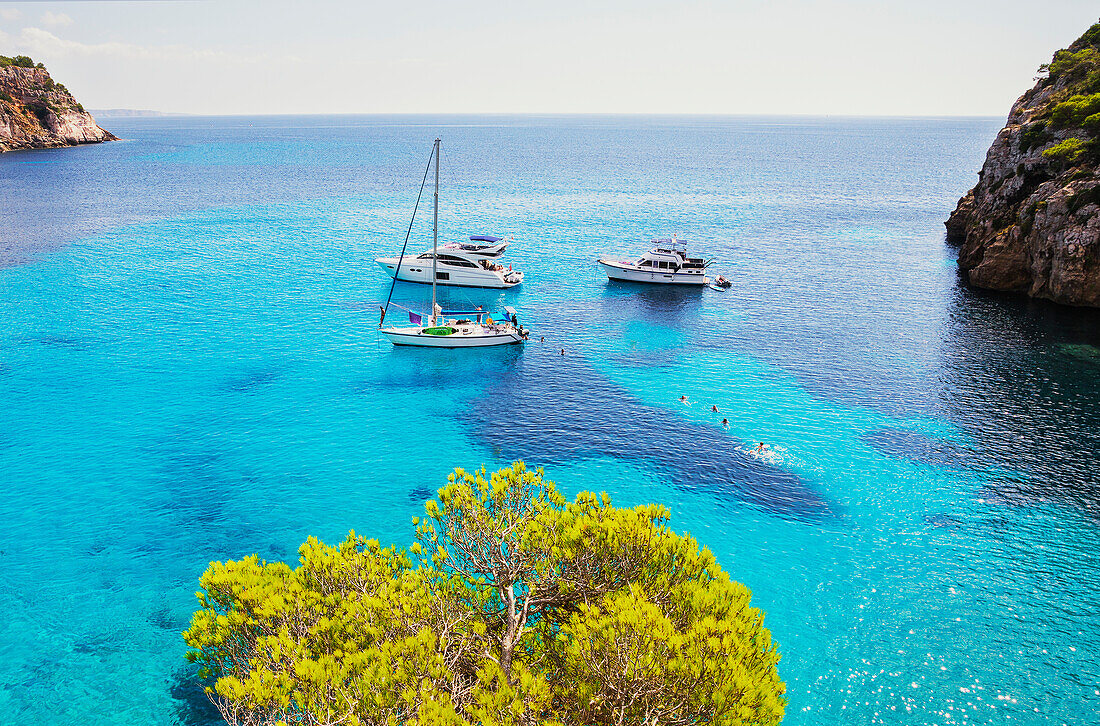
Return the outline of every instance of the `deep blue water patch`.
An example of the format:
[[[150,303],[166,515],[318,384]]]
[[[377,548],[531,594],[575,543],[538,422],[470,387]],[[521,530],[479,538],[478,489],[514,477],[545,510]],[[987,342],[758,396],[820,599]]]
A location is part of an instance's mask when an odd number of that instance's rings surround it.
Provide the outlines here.
[[[181,666],[172,673],[169,691],[173,702],[175,713],[174,722],[182,726],[218,726],[225,723],[217,709],[205,694],[202,683],[198,680],[197,667],[191,666]]]
[[[977,463],[974,451],[954,441],[929,436],[920,432],[901,428],[884,428],[866,433],[861,440],[884,455],[897,457],[930,466],[953,469],[964,469],[974,467]]]
[[[743,451],[743,444],[716,427],[686,422],[667,410],[642,404],[628,391],[612,383],[578,356],[537,357],[511,374],[497,378],[473,403],[472,419],[478,437],[487,445],[497,445],[506,459],[521,459],[553,469],[594,457],[609,457],[662,470],[677,486],[750,504],[783,517],[814,518],[828,515],[829,505],[797,476],[760,461]]]
[[[224,384],[225,390],[236,393],[248,393],[257,388],[274,383],[280,376],[278,370],[263,369],[246,372],[230,376]]]

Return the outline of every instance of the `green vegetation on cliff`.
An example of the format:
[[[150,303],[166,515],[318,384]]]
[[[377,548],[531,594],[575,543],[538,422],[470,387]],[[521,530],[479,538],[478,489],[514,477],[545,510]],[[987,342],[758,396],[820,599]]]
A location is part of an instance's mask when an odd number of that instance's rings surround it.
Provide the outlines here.
[[[36,68],[43,69],[46,67],[41,63],[35,63],[29,56],[21,55],[11,57],[0,55],[0,67],[13,66],[27,68]]]
[[[1031,147],[1052,140],[1052,131],[1064,129],[1081,129],[1084,133],[1064,140],[1042,154],[1045,158],[1058,165],[1072,164],[1081,161],[1100,162],[1100,142],[1096,138],[1100,130],[1100,23],[1096,23],[1068,48],[1057,51],[1051,62],[1040,67],[1039,71],[1047,75],[1034,90],[1056,86],[1057,90],[1046,102],[1044,109],[1034,117],[1034,121],[1021,138],[1021,150],[1026,151]]]
[[[784,686],[776,672],[779,655],[758,609],[751,608],[749,589],[729,579],[708,550],[666,528],[668,511],[657,505],[616,509],[607,496],[582,493],[568,504],[551,483],[520,463],[489,475],[456,470],[425,508],[427,517],[415,520],[417,541],[404,551],[351,534],[341,545],[327,546],[312,537],[300,549],[300,566],[261,562],[254,556],[235,562],[213,563],[201,579],[200,604],[185,637],[212,701],[231,724],[624,724],[778,724],[785,710]]]

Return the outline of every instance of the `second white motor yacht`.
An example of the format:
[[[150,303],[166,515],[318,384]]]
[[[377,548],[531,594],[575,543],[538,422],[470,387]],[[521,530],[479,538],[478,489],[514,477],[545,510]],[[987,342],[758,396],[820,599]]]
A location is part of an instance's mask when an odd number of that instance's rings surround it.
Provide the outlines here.
[[[598,262],[610,279],[624,281],[669,284],[694,285],[704,286],[710,282],[704,273],[708,263],[702,258],[689,257],[686,248],[686,243],[674,236],[670,239],[654,240],[652,249],[636,260],[621,260],[602,255],[598,258]]]

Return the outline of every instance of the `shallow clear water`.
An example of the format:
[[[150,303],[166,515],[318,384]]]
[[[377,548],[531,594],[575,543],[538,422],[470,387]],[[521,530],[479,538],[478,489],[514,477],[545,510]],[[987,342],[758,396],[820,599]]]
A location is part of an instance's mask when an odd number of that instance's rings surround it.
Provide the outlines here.
[[[289,559],[309,533],[334,542],[351,529],[390,542],[410,542],[410,518],[454,465],[499,467],[518,457],[539,465],[566,491],[607,490],[619,504],[661,501],[753,594],[781,646],[791,724],[1092,724],[1100,710],[1100,321],[1096,314],[968,291],[959,284],[941,222],[971,182],[1000,120],[314,117],[310,118],[120,119],[104,124],[127,140],[109,145],[0,156],[0,563],[0,721],[59,724],[205,724],[215,718],[184,666],[182,641],[199,575],[210,560],[247,555]],[[432,139],[444,137],[441,223],[447,240],[478,232],[516,235],[509,259],[529,275],[521,290],[446,292],[451,304],[515,305],[536,332],[525,350],[449,351],[396,350],[376,335],[377,305],[389,288],[371,258],[398,249]],[[631,253],[672,232],[681,232],[735,281],[728,293],[610,285],[593,263],[599,251]],[[429,289],[400,284],[395,300],[424,307]],[[413,246],[427,245],[429,215],[421,215]],[[765,460],[748,453],[758,440],[775,447]]]

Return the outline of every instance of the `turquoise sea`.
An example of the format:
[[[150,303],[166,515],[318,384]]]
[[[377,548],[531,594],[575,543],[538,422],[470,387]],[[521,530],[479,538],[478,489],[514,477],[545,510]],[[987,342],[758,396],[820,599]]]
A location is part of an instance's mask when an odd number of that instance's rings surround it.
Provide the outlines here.
[[[74,149],[4,154],[0,164],[0,723],[117,725],[217,723],[183,659],[183,640],[200,574],[211,560],[242,557],[291,558],[310,533],[335,542],[352,529],[387,543],[411,542],[411,518],[453,467],[499,467],[517,458],[542,467],[564,491],[605,490],[621,505],[659,501],[751,591],[781,647],[791,726],[846,724],[1096,724],[1100,705],[1100,315],[969,290],[960,283],[941,223],[973,181],[1001,119],[491,117],[307,117],[100,119],[124,141]],[[482,232],[515,236],[509,259],[528,279],[513,292],[447,291],[451,305],[514,305],[535,333],[525,348],[455,351],[393,349],[375,330],[388,282],[371,260],[399,249],[431,143],[443,138],[441,226],[447,241]],[[735,281],[729,293],[610,284],[594,264],[598,252],[633,253],[676,231]],[[399,284],[396,301],[426,307],[428,288]],[[414,228],[412,249],[430,244],[428,214]],[[747,453],[760,440],[775,448],[765,461]]]

